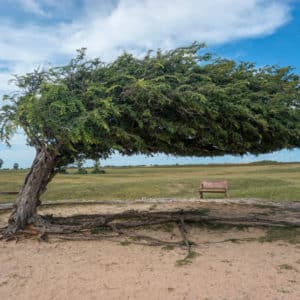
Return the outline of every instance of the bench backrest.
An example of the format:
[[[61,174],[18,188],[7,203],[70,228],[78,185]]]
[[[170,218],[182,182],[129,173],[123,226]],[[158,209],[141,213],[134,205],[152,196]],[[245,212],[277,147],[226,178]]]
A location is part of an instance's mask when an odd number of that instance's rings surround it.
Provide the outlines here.
[[[0,195],[15,195],[19,194],[19,192],[0,192]]]
[[[205,189],[215,189],[228,190],[228,183],[225,179],[224,181],[201,181],[200,186],[200,188]]]

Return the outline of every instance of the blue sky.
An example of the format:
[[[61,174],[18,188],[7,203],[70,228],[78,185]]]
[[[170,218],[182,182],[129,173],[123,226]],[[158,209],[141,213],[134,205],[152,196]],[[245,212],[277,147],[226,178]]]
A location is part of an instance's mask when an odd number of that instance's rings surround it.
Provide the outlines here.
[[[74,55],[76,49],[87,46],[89,57],[100,57],[105,61],[111,61],[124,50],[130,51],[137,55],[145,53],[146,49],[167,49],[188,44],[196,40],[206,42],[209,51],[230,58],[255,62],[259,66],[268,64],[291,65],[295,67],[295,73],[300,73],[299,49],[300,45],[300,0],[294,0],[186,0],[20,0],[0,0],[0,96],[14,90],[14,86],[7,84],[12,74],[27,72],[38,66],[49,64],[62,64]],[[290,151],[285,150],[266,155],[237,157],[227,156],[220,158],[178,158],[163,156],[148,158],[137,156],[129,158],[114,156],[103,164],[149,164],[243,162],[266,159],[282,161],[300,161],[300,149]],[[34,150],[26,146],[25,136],[21,132],[12,139],[12,149],[0,144],[0,156],[5,162],[4,167],[11,167],[15,161],[23,167],[29,167],[34,155]]]

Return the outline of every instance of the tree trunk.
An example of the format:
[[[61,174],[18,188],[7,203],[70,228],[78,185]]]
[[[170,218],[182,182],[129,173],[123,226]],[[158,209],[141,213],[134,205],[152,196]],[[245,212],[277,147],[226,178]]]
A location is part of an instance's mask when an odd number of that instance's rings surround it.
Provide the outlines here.
[[[31,168],[27,175],[18,195],[14,210],[13,211],[9,221],[11,229],[14,231],[24,228],[27,224],[34,223],[37,215],[37,208],[40,203],[40,197],[43,192],[45,192],[47,184],[49,183],[55,174],[54,168],[55,166],[55,155],[45,149],[37,149],[37,152]]]

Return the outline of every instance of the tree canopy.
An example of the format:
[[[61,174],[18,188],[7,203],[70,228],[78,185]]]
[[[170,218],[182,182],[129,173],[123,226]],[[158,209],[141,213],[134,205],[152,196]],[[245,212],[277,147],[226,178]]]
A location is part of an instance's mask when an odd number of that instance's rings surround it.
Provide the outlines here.
[[[285,148],[300,147],[300,85],[299,76],[293,73],[291,67],[266,66],[258,68],[252,63],[242,62],[238,63],[232,60],[213,57],[209,54],[202,54],[203,44],[195,43],[190,46],[168,51],[149,52],[141,59],[125,52],[111,63],[105,63],[98,59],[86,59],[85,49],[78,50],[78,55],[65,66],[38,70],[14,78],[19,92],[3,97],[9,102],[1,108],[0,125],[0,138],[7,141],[19,126],[25,131],[29,145],[39,148],[45,148],[57,155],[56,167],[70,163],[79,156],[93,159],[106,157],[115,151],[125,154],[143,153],[147,154],[158,153],[204,156],[230,154],[263,153]]]

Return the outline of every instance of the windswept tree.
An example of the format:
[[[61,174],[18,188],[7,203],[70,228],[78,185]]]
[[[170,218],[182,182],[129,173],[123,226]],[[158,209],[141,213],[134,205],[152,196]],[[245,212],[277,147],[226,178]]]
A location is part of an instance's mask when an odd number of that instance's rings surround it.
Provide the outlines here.
[[[0,157],[0,169],[1,169],[4,162]]]
[[[11,136],[19,127],[23,129],[27,137],[27,143],[36,148],[36,156],[21,188],[17,199],[15,211],[11,214],[9,230],[15,231],[40,220],[37,216],[37,208],[40,203],[40,197],[45,190],[47,185],[62,166],[72,163],[80,157],[95,159],[108,157],[115,151],[125,155],[163,153],[178,155],[210,156],[227,154],[240,155],[248,153],[265,153],[285,148],[300,147],[300,94],[299,77],[288,67],[269,66],[258,68],[252,63],[237,63],[231,60],[212,57],[208,54],[201,54],[204,44],[195,43],[190,46],[164,52],[159,50],[154,54],[150,52],[143,58],[137,58],[125,52],[113,62],[106,64],[97,59],[86,59],[84,50],[80,50],[77,57],[65,66],[39,70],[14,78],[19,92],[3,97],[7,104],[1,107],[0,124],[0,138],[8,143]]]

